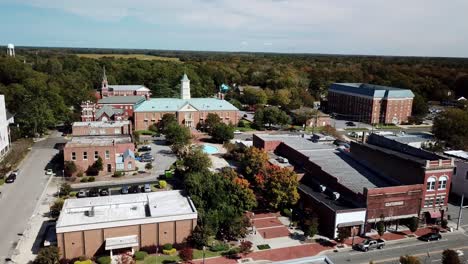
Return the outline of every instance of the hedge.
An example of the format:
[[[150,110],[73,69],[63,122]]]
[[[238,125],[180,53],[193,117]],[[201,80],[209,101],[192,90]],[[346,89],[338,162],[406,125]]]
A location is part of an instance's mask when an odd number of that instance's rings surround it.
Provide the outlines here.
[[[163,249],[163,254],[168,255],[173,255],[178,251],[174,248],[173,248],[169,250]]]
[[[167,243],[163,245],[163,249],[165,250],[169,250],[173,249],[173,245],[169,243]]]
[[[111,260],[110,256],[102,256],[97,259],[97,263],[102,264],[111,264]]]
[[[134,253],[135,259],[138,260],[144,260],[148,254],[147,252],[143,251],[138,251]]]

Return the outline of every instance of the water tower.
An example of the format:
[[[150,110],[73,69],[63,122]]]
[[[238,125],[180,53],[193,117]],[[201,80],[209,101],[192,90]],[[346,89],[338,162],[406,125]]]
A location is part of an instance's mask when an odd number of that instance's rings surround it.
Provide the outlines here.
[[[7,45],[7,55],[13,57],[15,57],[15,54],[14,45],[10,43],[10,44]]]

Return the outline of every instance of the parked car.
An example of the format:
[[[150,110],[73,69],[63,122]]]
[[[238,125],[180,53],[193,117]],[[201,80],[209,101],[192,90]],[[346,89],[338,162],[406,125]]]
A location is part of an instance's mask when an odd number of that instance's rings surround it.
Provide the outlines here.
[[[236,130],[232,133],[237,134],[241,134],[243,133],[239,130]]]
[[[282,157],[278,157],[277,159],[279,163],[288,163],[289,162],[287,158]]]
[[[140,193],[140,191],[141,191],[139,186],[138,185],[134,185],[132,186],[128,189],[129,194],[130,193]]]
[[[8,183],[13,183],[16,179],[16,174],[14,173],[10,173],[8,177],[6,178],[5,182]]]
[[[87,193],[86,190],[82,189],[77,193],[76,197],[78,198],[82,198],[87,197]]]
[[[103,190],[102,188],[99,192],[99,195],[102,196],[108,196],[109,194],[109,189],[105,188]]]
[[[431,241],[436,241],[441,239],[442,237],[440,233],[439,233],[432,232],[428,233],[419,237],[420,240],[428,242]]]
[[[366,239],[355,247],[362,251],[366,251],[374,249],[382,249],[385,245],[385,241],[381,239]]]
[[[143,145],[145,146],[142,146],[137,150],[141,152],[151,151],[151,146],[147,145]]]
[[[357,125],[353,122],[349,121],[345,123],[347,126],[355,126]]]
[[[45,174],[48,175],[52,175],[53,174],[53,170],[51,169],[47,169]]]
[[[148,155],[143,155],[140,157],[142,162],[149,162],[154,161],[154,157],[150,154],[146,154]]]
[[[94,187],[90,189],[88,195],[90,197],[95,197],[99,196],[99,189],[95,187]]]
[[[144,191],[145,193],[149,192],[153,192],[152,191],[150,184],[145,184],[144,187]]]
[[[123,186],[120,191],[121,194],[128,194],[129,192],[129,187],[127,186]]]

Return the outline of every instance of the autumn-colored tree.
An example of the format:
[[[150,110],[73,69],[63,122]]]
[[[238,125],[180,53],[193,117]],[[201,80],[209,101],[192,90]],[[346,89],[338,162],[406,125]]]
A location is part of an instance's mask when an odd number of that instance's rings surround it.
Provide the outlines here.
[[[456,251],[449,249],[447,249],[443,251],[442,256],[442,264],[460,264],[461,262],[459,257]]]
[[[298,186],[298,178],[296,173],[292,170],[288,168],[284,168],[274,165],[267,165],[265,170],[260,172],[255,177],[255,182],[256,186],[260,191],[264,199],[272,209],[276,209],[287,208],[297,202],[299,198],[299,195],[297,190]]]
[[[252,181],[253,180],[255,175],[263,171],[268,163],[268,154],[263,150],[253,147],[249,147],[246,151],[241,161],[242,172],[246,178]]]
[[[400,258],[399,260],[401,264],[421,264],[421,263],[418,257],[407,255],[405,256],[400,256]]]
[[[221,118],[216,114],[214,113],[209,113],[206,118],[203,125],[203,129],[209,134],[211,135],[212,131],[213,131],[214,127],[222,122]]]

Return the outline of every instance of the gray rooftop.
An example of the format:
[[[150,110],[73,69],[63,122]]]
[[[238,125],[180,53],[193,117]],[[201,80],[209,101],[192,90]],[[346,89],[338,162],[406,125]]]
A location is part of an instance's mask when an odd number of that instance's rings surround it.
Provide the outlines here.
[[[394,87],[384,86],[371,84],[357,83],[333,83],[328,90],[336,92],[342,92],[361,95],[365,96],[369,96],[375,98],[412,98],[415,96],[411,90]]]
[[[323,171],[336,178],[341,185],[345,186],[352,191],[356,193],[362,193],[364,188],[375,188],[391,186],[392,185],[357,162],[346,153],[335,149],[320,149],[318,150],[311,150],[301,151],[304,155],[308,156],[310,161],[319,166],[320,166]]]
[[[340,196],[341,197],[337,200],[332,199],[327,193],[316,190],[304,184],[300,184],[298,188],[300,190],[307,195],[319,202],[325,205],[335,211],[354,209],[359,208],[356,206],[348,201],[344,197]],[[362,209],[365,210],[365,208]]]
[[[114,144],[114,143],[117,144],[132,143],[132,140],[130,135],[121,135],[117,136],[111,135],[113,136],[75,136],[66,144],[68,147],[72,146],[76,147],[97,146],[110,146]]]
[[[116,128],[131,124],[129,123],[131,122],[127,120],[123,120],[121,121],[100,121],[80,122],[75,122],[73,123],[73,127],[87,127],[106,128],[110,128],[114,127]]]
[[[254,134],[258,137],[266,141],[281,141],[289,146],[294,149],[299,151],[306,150],[317,150],[324,149],[335,150],[336,146],[329,144],[325,144],[315,143],[310,140],[311,137],[307,135],[302,136],[285,134]]]
[[[215,98],[195,98],[184,100],[186,99],[174,98],[152,98],[152,99],[144,101],[135,108],[135,112],[166,112],[170,111],[173,112],[177,111],[183,107],[189,105],[199,111],[238,111],[238,109],[226,100],[222,100]]]
[[[98,103],[99,104],[136,104],[141,102],[145,100],[146,99],[142,96],[112,96],[108,97],[105,97],[99,100]]]
[[[133,91],[140,90],[149,91],[149,89],[143,85],[109,85],[108,84],[109,90],[120,91]]]
[[[384,137],[391,139],[404,144],[415,143],[423,142],[432,141],[434,140],[434,136],[430,134],[424,133],[415,133],[411,134],[402,134],[388,135],[384,135]]]
[[[112,227],[171,221],[197,218],[197,211],[189,197],[184,196],[180,191],[165,191],[101,197],[74,199],[67,199],[64,204],[59,218],[56,225],[58,233],[101,228],[107,228]]]

